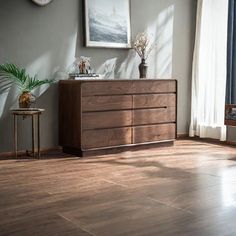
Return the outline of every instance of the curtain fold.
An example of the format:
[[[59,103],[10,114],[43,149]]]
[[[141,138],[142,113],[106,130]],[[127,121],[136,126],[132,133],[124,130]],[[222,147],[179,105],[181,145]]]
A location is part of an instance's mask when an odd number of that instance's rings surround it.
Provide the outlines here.
[[[226,90],[227,46],[228,9],[228,0],[198,0],[197,16],[196,35],[193,63],[192,82],[192,96],[191,117],[191,121],[189,133],[190,137],[197,136],[204,138],[211,138],[223,140],[226,140],[226,128],[224,125],[224,117],[225,95]]]
[[[228,38],[227,59],[227,76],[226,97],[226,104],[236,104],[236,41],[235,43],[236,35],[236,0],[229,0],[228,15]]]

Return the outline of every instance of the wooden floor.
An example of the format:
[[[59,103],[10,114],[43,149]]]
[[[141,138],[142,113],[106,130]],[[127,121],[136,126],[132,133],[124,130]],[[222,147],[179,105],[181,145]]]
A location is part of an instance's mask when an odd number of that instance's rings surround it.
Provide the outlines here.
[[[0,160],[0,235],[23,236],[105,236],[115,236],[119,235],[126,236],[193,235],[201,236],[236,235],[236,148],[222,146],[187,140],[176,141],[175,147],[159,148],[144,151],[130,152],[102,157],[79,159],[75,157],[52,158],[37,160]]]

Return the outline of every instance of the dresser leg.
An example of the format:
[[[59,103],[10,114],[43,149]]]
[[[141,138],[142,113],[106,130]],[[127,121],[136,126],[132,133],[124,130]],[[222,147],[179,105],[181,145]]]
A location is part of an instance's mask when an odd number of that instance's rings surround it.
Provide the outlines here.
[[[34,115],[32,115],[32,154],[34,158],[35,156],[35,126]]]
[[[15,158],[17,158],[17,115],[14,114],[14,148]]]
[[[38,132],[37,131],[38,137],[38,158],[40,158],[40,114],[38,114],[37,117],[37,130]]]

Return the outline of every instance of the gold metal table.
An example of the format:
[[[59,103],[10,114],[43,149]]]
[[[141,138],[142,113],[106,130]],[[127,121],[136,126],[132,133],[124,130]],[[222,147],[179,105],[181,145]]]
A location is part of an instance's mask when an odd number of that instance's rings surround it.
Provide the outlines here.
[[[44,109],[34,108],[20,108],[18,109],[13,109],[11,110],[13,115],[14,123],[14,150],[15,156],[17,159],[17,155],[18,135],[18,117],[22,115],[23,119],[29,116],[31,117],[32,123],[32,156],[34,157],[36,156],[35,145],[35,125],[37,121],[37,156],[39,159],[40,155],[40,115],[45,111]],[[26,150],[27,155],[31,156],[29,152],[27,151]]]

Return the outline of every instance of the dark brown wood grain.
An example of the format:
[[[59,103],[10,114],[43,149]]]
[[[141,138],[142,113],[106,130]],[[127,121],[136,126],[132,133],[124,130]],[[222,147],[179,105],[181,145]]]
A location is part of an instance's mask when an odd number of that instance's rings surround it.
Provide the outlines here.
[[[83,112],[94,111],[100,111],[117,110],[132,109],[133,105],[132,104],[132,95],[121,95],[117,96],[113,95],[114,96],[97,96],[83,97],[82,100],[82,110]]]
[[[148,109],[144,109],[134,110],[133,113],[133,125],[146,125],[162,123],[168,123],[172,122],[172,123],[176,121],[176,114],[175,112],[176,108],[174,107],[167,107],[163,108]]]
[[[136,146],[133,151],[124,152],[117,154],[86,158],[79,158],[58,152],[43,153],[40,159],[29,160],[25,155],[16,161],[13,154],[9,159],[0,160],[0,236],[7,236],[159,236],[236,236],[235,216],[236,217],[235,201],[236,187],[236,148],[197,140],[177,140],[174,146],[154,148],[137,151]]]
[[[82,116],[82,129],[92,129],[111,128],[128,126],[132,126],[132,110],[128,110],[124,111],[120,110],[122,111],[113,111],[101,112],[97,112],[83,113]]]
[[[132,130],[129,126],[128,128],[117,128],[111,129],[93,130],[89,130],[83,131],[82,136],[82,149],[92,149],[104,147],[111,147],[123,145],[128,145],[132,143]]]
[[[115,146],[128,146],[136,144],[141,142],[134,139],[133,134],[138,132],[141,128],[137,127],[137,131],[133,132],[136,128],[136,126],[145,125],[147,130],[152,129],[149,126],[154,124],[171,123],[171,127],[175,127],[175,138],[176,136],[176,124],[177,84],[176,80],[88,80],[90,81],[81,80],[77,81],[70,80],[66,81],[60,81],[60,96],[59,101],[60,105],[59,114],[60,117],[59,122],[60,144],[64,151],[70,150],[70,153],[80,154],[91,149],[106,148],[112,148]],[[161,128],[162,135],[158,134],[157,125],[151,135],[143,137],[143,143],[148,142],[170,141],[174,139],[172,133],[168,137]]]
[[[130,81],[123,81],[116,80],[112,81],[94,81],[82,82],[82,96],[86,96],[105,95],[116,95],[118,94],[123,95],[128,94],[132,94],[132,82]]]
[[[133,107],[136,108],[153,108],[164,107],[168,107],[170,106],[175,107],[176,105],[176,96],[173,92],[172,94],[155,94],[141,95],[141,94],[133,96]]]
[[[153,125],[143,126],[133,127],[133,143],[141,143],[158,141],[165,140],[174,140],[175,138],[175,125],[173,124],[161,124],[157,125]]]
[[[148,81],[142,80],[137,80],[133,85],[132,91],[135,95],[135,93],[140,94],[145,94],[164,93],[175,93],[176,91],[176,87],[177,85],[175,80],[152,80]]]
[[[63,83],[63,81],[59,83],[59,145],[64,146],[78,147],[81,146],[81,104],[81,84],[79,83]]]

